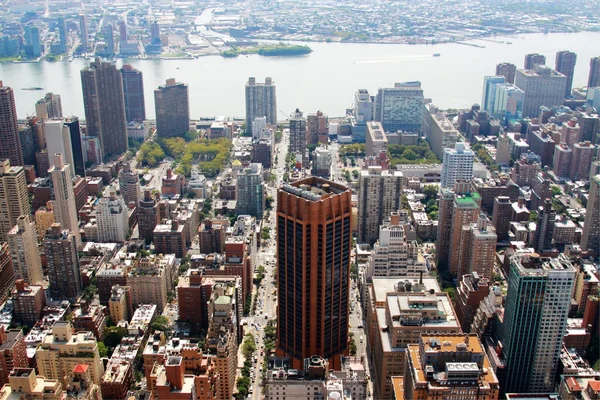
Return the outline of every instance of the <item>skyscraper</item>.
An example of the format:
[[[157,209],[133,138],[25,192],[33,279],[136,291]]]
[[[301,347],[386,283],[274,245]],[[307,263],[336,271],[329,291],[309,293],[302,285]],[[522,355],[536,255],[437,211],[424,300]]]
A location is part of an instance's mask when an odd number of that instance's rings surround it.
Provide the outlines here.
[[[548,67],[541,65],[536,65],[534,69],[517,70],[517,74],[515,80],[515,85],[524,91],[525,94],[523,102],[523,117],[538,118],[541,105],[550,107],[563,105],[567,84],[567,77],[559,72],[555,71]]]
[[[71,176],[75,176],[75,165],[72,148],[70,129],[66,127],[62,119],[49,119],[44,123],[45,131],[45,135],[47,143],[47,150],[50,158],[55,154],[61,154],[65,164],[69,165],[71,173]]]
[[[133,202],[137,207],[139,202],[141,199],[141,191],[138,173],[131,169],[131,165],[128,163],[121,163],[121,169],[119,172],[119,189],[125,203],[126,204]]]
[[[89,49],[89,43],[87,25],[86,17],[84,14],[80,14],[79,17],[80,41],[81,39],[81,48],[83,52],[87,52]]]
[[[157,202],[151,194],[150,190],[146,189],[144,192],[144,197],[140,201],[137,211],[137,215],[139,235],[140,238],[144,238],[148,243],[153,239],[153,232],[158,222],[157,209]]]
[[[53,210],[56,222],[61,224],[62,228],[70,231],[75,235],[77,243],[80,241],[76,203],[72,180],[71,170],[69,164],[64,164],[64,160],[62,154],[53,154],[53,165],[49,170],[52,180],[54,191],[54,195]]]
[[[263,169],[261,164],[255,163],[251,163],[249,167],[244,169],[238,173],[237,180],[237,191],[238,195],[237,210],[237,215],[249,215],[262,220],[265,207],[265,201],[266,197],[264,193],[263,180]]]
[[[42,264],[37,241],[35,224],[31,222],[28,215],[22,215],[17,219],[17,223],[8,233],[8,242],[14,271],[16,279],[22,279],[27,283],[31,285],[37,285],[43,283]]]
[[[354,115],[358,123],[365,123],[373,119],[373,100],[369,94],[368,89],[360,89],[355,93],[354,108]]]
[[[114,26],[110,23],[105,26],[104,30],[105,42],[105,51],[104,51],[107,56],[111,57],[115,55],[114,31]]]
[[[501,336],[506,360],[506,378],[503,390],[508,393],[547,393],[552,391],[562,346],[562,338],[564,334],[571,302],[571,293],[576,270],[562,253],[558,258],[543,260],[535,253],[524,256],[516,255],[511,258],[508,280],[508,290]]]
[[[8,159],[11,165],[16,166],[23,165],[23,158],[18,130],[17,115],[13,89],[10,87],[5,87],[0,79],[0,160]]]
[[[536,65],[545,65],[546,61],[546,57],[543,55],[535,53],[531,53],[533,54],[526,54],[525,59],[524,65],[524,69],[534,69],[535,64]]]
[[[493,112],[494,106],[496,101],[497,85],[506,83],[506,78],[503,76],[484,76],[483,93],[481,106],[484,110],[489,112]]]
[[[308,113],[307,120],[307,140],[306,138],[307,144],[315,144],[319,143],[328,144],[328,133],[329,129],[328,116],[321,111],[317,111],[317,113],[313,114]]]
[[[306,150],[306,120],[303,116],[303,113],[298,109],[289,118],[290,133],[289,152],[292,154],[301,153],[303,160],[301,161],[305,162],[304,157]]]
[[[99,57],[81,72],[81,76],[86,119],[87,135],[99,137],[103,156],[120,155],[127,150],[128,144],[122,78],[115,65],[107,62],[102,62]]]
[[[584,223],[584,227],[581,242],[581,249],[593,251],[596,256],[600,256],[600,175],[594,175],[590,181],[590,188],[588,201]]]
[[[146,120],[143,81],[143,76],[142,72],[134,68],[128,64],[124,64],[120,70],[123,82],[124,100],[125,105],[126,119],[128,122],[133,121],[142,121]]]
[[[560,51],[556,53],[555,70],[563,74],[567,77],[567,82],[565,90],[565,97],[571,97],[571,93],[574,73],[577,56],[575,53],[568,51]]]
[[[496,85],[495,103],[492,110],[493,115],[501,119],[504,124],[507,124],[510,120],[522,118],[523,112],[523,103],[525,95],[524,91],[519,88],[515,85],[506,83],[507,84],[500,84]]]
[[[85,166],[81,138],[81,132],[79,120],[76,116],[65,118],[64,125],[68,130],[70,137],[71,150],[74,167],[75,174],[85,178]]]
[[[442,166],[441,183],[441,188],[452,188],[457,180],[472,180],[473,172],[474,152],[465,148],[465,143],[457,142],[455,145],[454,149],[444,149]]]
[[[375,111],[374,120],[381,122],[385,131],[390,131],[394,132],[400,130],[420,133],[422,128],[422,112],[424,101],[423,90],[419,81],[411,82],[395,83],[394,88],[379,88],[375,101]]]
[[[594,87],[600,87],[600,57],[595,57],[590,59],[590,69],[588,81],[588,85],[587,85],[589,88]]]
[[[266,77],[264,83],[257,83],[255,77],[250,77],[245,87],[246,122],[246,132],[252,132],[252,124],[255,117],[266,117],[267,124],[275,126],[277,123],[277,112],[276,87],[271,77]]]
[[[165,86],[160,86],[154,91],[157,134],[161,137],[181,137],[190,130],[189,126],[190,122],[189,102],[188,85],[183,83],[177,83],[174,78],[167,79]]]
[[[41,41],[39,28],[35,26],[31,25],[26,25],[25,30],[27,44],[25,48],[26,53],[29,57],[36,58],[40,56],[42,51]]]
[[[36,106],[36,114],[39,119],[43,120],[56,118],[61,119],[63,118],[62,104],[60,95],[49,92],[44,97],[37,101]]]
[[[151,44],[154,45],[159,45],[161,44],[160,31],[160,26],[157,21],[153,21],[150,28],[151,32]]]
[[[511,63],[504,62],[496,65],[496,71],[495,75],[500,77],[500,75],[505,77],[507,83],[511,84],[515,84],[514,83],[516,72],[516,65],[515,65]]]
[[[58,30],[59,32],[59,41],[58,46],[55,47],[58,53],[59,54],[63,54],[67,52],[68,48],[68,34],[67,25],[64,17],[60,16],[57,21]]]
[[[556,214],[552,207],[552,202],[550,199],[546,198],[543,205],[538,208],[538,219],[534,237],[533,246],[536,252],[542,253],[546,250],[552,250],[552,239],[554,230]]]
[[[63,228],[60,223],[54,223],[45,235],[44,242],[45,252],[48,264],[48,277],[50,285],[50,294],[53,299],[69,299],[73,301],[78,297],[82,290],[82,286],[76,238],[72,231]]]
[[[7,241],[7,234],[17,223],[18,218],[22,215],[30,215],[30,209],[27,190],[27,184],[24,170],[22,166],[11,166],[9,160],[0,160],[0,241]]]
[[[467,229],[463,228],[460,246],[459,247],[461,251],[459,261],[461,269],[460,276],[477,273],[478,276],[487,278],[491,280],[493,277],[493,268],[496,251],[497,235],[489,224],[489,221],[484,214],[480,214],[476,222],[469,225]]]
[[[359,179],[358,220],[358,242],[372,244],[378,239],[380,227],[392,212],[398,211],[401,207],[402,186],[403,174],[399,171],[383,171],[381,167],[374,166],[360,172]]]
[[[512,208],[512,203],[509,196],[499,196],[494,198],[494,203],[492,224],[494,225],[497,236],[498,241],[503,241],[508,240],[509,235],[508,235],[510,227]]]
[[[451,224],[449,229],[450,233],[447,243],[449,247],[447,264],[452,275],[457,276],[467,272],[470,257],[469,250],[470,229],[472,224],[477,222],[481,207],[481,196],[476,192],[470,192],[468,191],[463,194],[456,194],[453,200]]]
[[[278,294],[277,354],[290,357],[294,368],[301,368],[306,358],[317,356],[330,360],[329,367],[336,369],[340,364],[339,357],[347,347],[348,335],[350,256],[351,246],[351,191],[345,186],[316,177],[311,177],[284,186],[278,190],[277,228]]]

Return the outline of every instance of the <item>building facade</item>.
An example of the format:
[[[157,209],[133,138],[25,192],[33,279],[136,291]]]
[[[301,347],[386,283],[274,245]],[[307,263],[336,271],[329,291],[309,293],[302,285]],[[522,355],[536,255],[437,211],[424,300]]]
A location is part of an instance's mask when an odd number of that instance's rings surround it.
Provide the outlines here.
[[[276,87],[271,77],[266,77],[264,83],[256,82],[256,77],[250,77],[245,87],[246,124],[246,130],[252,133],[254,117],[266,117],[266,123],[273,126],[277,125],[277,112]]]
[[[503,391],[507,393],[540,393],[552,391],[559,360],[563,336],[565,332],[575,274],[575,270],[565,256],[543,260],[536,253],[527,255],[515,255],[510,260],[510,268],[508,280],[508,291],[501,336],[503,341],[507,371]],[[552,312],[547,311],[551,308]]]
[[[27,284],[34,285],[41,284],[43,280],[42,264],[36,236],[35,224],[30,222],[29,215],[22,215],[17,219],[17,223],[8,233],[8,242],[11,253],[12,265],[15,272],[15,278],[24,280]]]
[[[128,144],[122,76],[116,66],[108,62],[103,62],[98,58],[81,71],[81,77],[84,101],[87,135],[99,137],[103,156],[120,155],[128,150]]]
[[[401,198],[403,191],[403,174],[399,171],[384,171],[379,167],[369,167],[368,170],[361,171],[359,177],[358,223],[358,242],[372,244],[377,240],[379,233],[379,228],[384,221],[393,212],[398,211],[401,207]]]
[[[591,178],[589,196],[584,223],[584,227],[581,242],[582,249],[592,251],[596,256],[600,255],[600,175],[596,175]]]
[[[6,241],[8,232],[17,224],[18,218],[22,215],[29,215],[30,211],[25,172],[22,166],[11,166],[9,159],[0,160],[0,241]]]
[[[536,65],[534,69],[517,70],[517,74],[515,80],[515,85],[525,92],[523,103],[523,117],[528,117],[532,118],[540,116],[539,115],[541,105],[550,107],[563,105],[567,84],[567,77],[561,73],[542,65]]]
[[[53,209],[55,221],[61,224],[63,228],[72,232],[75,236],[78,244],[80,239],[76,201],[73,185],[70,166],[64,163],[64,157],[60,154],[53,154],[53,165],[49,170],[52,180],[54,191]]]
[[[23,158],[20,139],[19,138],[19,130],[17,120],[17,115],[13,89],[10,87],[4,86],[0,80],[0,160],[8,159],[11,165],[18,166],[23,166]]]
[[[167,80],[165,85],[160,86],[154,91],[156,122],[156,129],[159,137],[181,137],[190,130],[189,92],[187,84],[177,82],[172,78]]]
[[[471,180],[473,176],[473,169],[474,155],[473,151],[465,147],[465,143],[459,142],[461,143],[456,143],[454,149],[444,149],[443,154],[441,181],[441,188],[452,188],[457,180]]]
[[[300,366],[305,358],[317,355],[332,361],[331,365],[339,364],[339,356],[346,350],[348,341],[349,285],[351,234],[351,211],[350,191],[345,186],[314,177],[298,181],[291,185],[286,185],[278,191],[277,227],[278,311],[278,353],[292,358],[294,366]]]
[[[120,71],[122,76],[125,110],[127,122],[136,121],[141,122],[146,120],[143,80],[143,76],[142,72],[134,68],[128,64],[124,64]]]
[[[394,88],[380,88],[375,99],[375,113],[374,120],[381,122],[385,131],[390,131],[394,132],[399,130],[411,132],[421,132],[422,126],[421,116],[424,103],[423,92],[420,81],[411,82],[395,83]]]
[[[51,226],[46,235],[44,241],[45,253],[48,265],[48,277],[50,284],[50,294],[53,299],[69,299],[73,301],[78,298],[82,290],[82,284],[77,247],[75,236],[72,231],[63,228],[60,223],[56,223]]]

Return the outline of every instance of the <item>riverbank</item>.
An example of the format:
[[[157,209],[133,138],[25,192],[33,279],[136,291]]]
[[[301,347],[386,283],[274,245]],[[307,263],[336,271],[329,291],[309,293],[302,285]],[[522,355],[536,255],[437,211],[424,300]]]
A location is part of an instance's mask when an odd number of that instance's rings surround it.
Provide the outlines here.
[[[308,45],[292,45],[283,43],[279,43],[274,45],[262,45],[250,47],[233,47],[229,50],[221,52],[221,56],[228,58],[234,58],[240,55],[245,55],[256,54],[268,57],[275,56],[297,56],[309,54],[313,51]]]

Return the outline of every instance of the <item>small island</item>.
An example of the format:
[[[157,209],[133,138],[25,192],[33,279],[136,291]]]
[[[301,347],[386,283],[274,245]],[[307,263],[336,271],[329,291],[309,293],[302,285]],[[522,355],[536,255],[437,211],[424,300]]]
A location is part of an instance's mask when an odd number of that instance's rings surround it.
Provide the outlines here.
[[[312,52],[312,50],[309,46],[303,45],[291,45],[283,43],[276,44],[270,44],[248,47],[232,47],[231,49],[221,52],[222,57],[233,58],[241,55],[258,54],[264,56],[296,56],[308,54]]]

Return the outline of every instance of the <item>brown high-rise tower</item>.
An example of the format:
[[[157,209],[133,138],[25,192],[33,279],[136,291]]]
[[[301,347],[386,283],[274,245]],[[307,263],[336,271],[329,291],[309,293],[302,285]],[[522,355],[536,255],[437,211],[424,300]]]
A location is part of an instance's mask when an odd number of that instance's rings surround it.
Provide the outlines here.
[[[0,159],[8,159],[11,165],[16,166],[23,165],[23,157],[19,135],[16,108],[14,97],[14,93],[12,88],[3,86],[2,81],[0,81]]]
[[[340,354],[346,350],[348,337],[350,261],[351,243],[351,192],[347,187],[316,177],[312,177],[283,186],[278,192],[277,226],[278,282],[278,354],[292,358],[294,368],[303,368],[303,359],[316,355],[330,360],[330,368],[340,368]]]
[[[102,156],[119,155],[128,150],[128,144],[123,86],[121,73],[117,70],[116,66],[108,62],[103,62],[98,58],[87,67],[81,70],[81,75],[86,121],[87,135],[99,137],[102,150]]]

